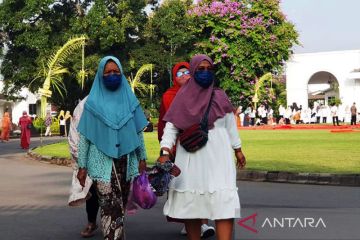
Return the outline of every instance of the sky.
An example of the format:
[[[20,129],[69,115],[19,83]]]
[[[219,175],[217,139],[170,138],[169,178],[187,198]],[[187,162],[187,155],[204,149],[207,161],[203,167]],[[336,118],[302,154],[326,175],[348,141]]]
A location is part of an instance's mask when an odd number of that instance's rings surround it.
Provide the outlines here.
[[[281,0],[281,7],[288,20],[295,24],[296,28],[299,33],[299,38],[302,45],[294,48],[295,53],[302,53],[328,51],[349,50],[360,49],[359,13],[360,7],[360,0]]]

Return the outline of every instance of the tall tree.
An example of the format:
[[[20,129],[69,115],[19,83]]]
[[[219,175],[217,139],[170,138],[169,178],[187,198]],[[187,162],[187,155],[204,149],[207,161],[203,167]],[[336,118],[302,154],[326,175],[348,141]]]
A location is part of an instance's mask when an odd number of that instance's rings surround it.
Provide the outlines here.
[[[298,35],[293,25],[288,21],[281,11],[279,5],[279,0],[227,0],[219,1],[203,0],[191,9],[190,14],[195,22],[193,31],[196,32],[197,40],[195,53],[205,53],[211,56],[218,66],[217,71],[217,77],[220,79],[221,85],[228,93],[233,103],[247,105],[251,103],[254,92],[253,87],[256,80],[268,72],[277,74],[281,72],[283,64],[289,57],[291,53],[291,47],[297,43]],[[265,102],[272,102],[271,95],[269,91],[271,83],[265,83],[263,90],[268,94],[261,94],[262,98],[260,101]],[[275,83],[272,87],[276,87]]]
[[[109,54],[119,57],[126,67],[129,57],[127,53],[134,43],[142,38],[142,33],[146,24],[147,16],[144,10],[148,0],[78,0],[74,1],[62,0],[46,0],[42,1],[32,0],[6,0],[0,6],[0,47],[7,46],[8,50],[3,57],[1,71],[4,76],[5,87],[3,91],[8,96],[14,96],[24,86],[28,86],[43,66],[49,56],[65,43],[69,38],[82,34],[86,35],[91,39],[87,42],[85,65],[89,72],[88,79],[93,79],[99,59],[103,56]],[[81,52],[71,57],[66,64],[69,70],[70,74],[64,76],[63,80],[67,89],[73,89],[68,94],[65,101],[55,93],[50,100],[61,108],[72,109],[79,96],[88,94],[76,88],[76,75],[81,67]],[[30,89],[34,92],[44,81],[36,81],[31,84]],[[156,5],[158,1],[148,1]],[[85,86],[88,92],[89,86]],[[68,102],[72,103],[69,107]]]
[[[188,60],[190,52],[194,49],[192,43],[195,39],[190,29],[191,24],[190,17],[186,14],[192,4],[192,0],[164,0],[161,5],[154,9],[154,12],[150,14],[148,23],[144,32],[145,36],[143,44],[131,52],[131,56],[139,68],[142,64],[151,63],[155,64],[155,70],[156,76],[153,81],[157,84],[160,95],[171,85],[171,69],[176,62],[181,61]]]

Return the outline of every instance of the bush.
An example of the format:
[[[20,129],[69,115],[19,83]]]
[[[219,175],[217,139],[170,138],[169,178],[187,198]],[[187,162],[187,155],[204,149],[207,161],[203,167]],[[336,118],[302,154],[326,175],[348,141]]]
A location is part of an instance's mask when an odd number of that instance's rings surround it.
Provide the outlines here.
[[[342,104],[341,100],[338,98],[331,98],[333,99],[329,99],[328,105],[333,106],[334,105],[338,106]]]
[[[45,121],[43,118],[36,118],[33,122],[33,126],[35,127],[36,131],[40,133],[40,132],[45,133],[46,130]],[[59,122],[58,118],[54,117],[52,119],[52,123],[50,127],[51,129],[51,133],[54,134],[59,134]]]
[[[32,123],[35,128],[37,132],[45,132],[46,126],[45,127],[45,122],[43,118],[35,118]]]

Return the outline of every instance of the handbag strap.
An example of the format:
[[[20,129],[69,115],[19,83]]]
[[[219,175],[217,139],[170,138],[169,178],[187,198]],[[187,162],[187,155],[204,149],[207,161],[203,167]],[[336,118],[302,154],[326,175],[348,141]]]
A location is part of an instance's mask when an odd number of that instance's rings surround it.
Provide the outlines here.
[[[214,93],[214,90],[211,95],[211,97],[206,111],[200,123],[203,128],[205,129],[205,126],[207,130],[208,124],[208,116],[210,109]]]

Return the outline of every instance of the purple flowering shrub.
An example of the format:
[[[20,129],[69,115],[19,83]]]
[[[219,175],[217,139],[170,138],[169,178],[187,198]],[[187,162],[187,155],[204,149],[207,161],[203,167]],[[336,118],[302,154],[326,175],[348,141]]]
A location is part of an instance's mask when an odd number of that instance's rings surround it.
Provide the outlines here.
[[[283,63],[291,56],[291,49],[297,42],[298,35],[293,24],[289,22],[281,11],[278,0],[226,0],[220,1],[202,0],[198,4],[193,6],[188,12],[193,21],[193,30],[197,37],[196,48],[195,53],[205,53],[212,57],[215,63],[219,65],[217,69],[217,76],[221,83],[222,88],[228,93],[233,103],[238,103],[240,99],[242,105],[246,105],[251,102],[255,80],[268,72],[277,73],[281,72]],[[270,95],[268,89],[270,85],[264,87],[261,91],[263,92],[261,101],[271,102],[276,99],[276,95],[280,95],[279,91],[276,91],[276,84],[272,84],[275,89],[275,97]]]

